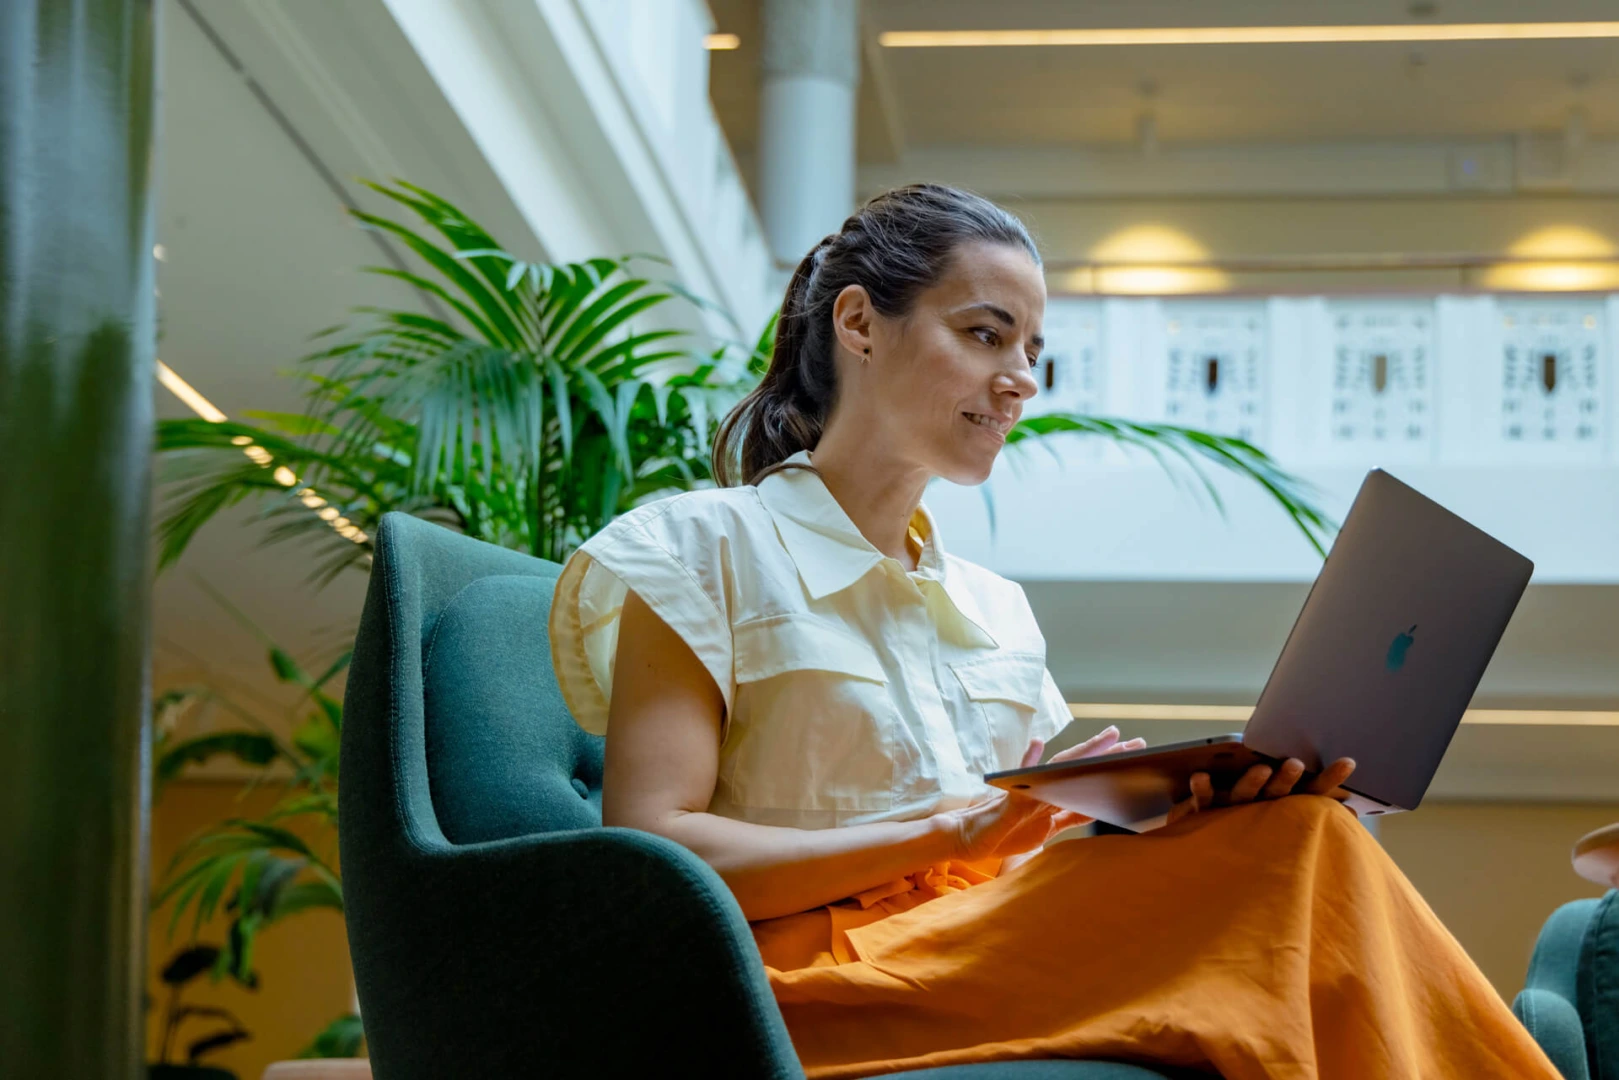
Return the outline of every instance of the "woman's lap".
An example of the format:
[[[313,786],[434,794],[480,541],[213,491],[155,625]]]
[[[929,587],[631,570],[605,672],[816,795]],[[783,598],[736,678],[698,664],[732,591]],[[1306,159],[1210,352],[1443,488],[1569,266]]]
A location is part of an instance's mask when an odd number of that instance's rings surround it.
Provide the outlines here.
[[[1437,1027],[1481,1024],[1513,1044],[1502,1049],[1520,1075],[1534,1076],[1536,1050],[1513,1041],[1523,1030],[1367,831],[1346,808],[1325,797],[1297,796],[1202,814],[1140,836],[1105,836],[1060,843],[1003,877],[846,932],[858,962],[771,973],[773,987],[807,1067],[817,1075],[861,1075],[864,1067],[1065,1055],[1220,1067],[1227,1077],[1419,1075],[1442,1066],[1433,1044]]]

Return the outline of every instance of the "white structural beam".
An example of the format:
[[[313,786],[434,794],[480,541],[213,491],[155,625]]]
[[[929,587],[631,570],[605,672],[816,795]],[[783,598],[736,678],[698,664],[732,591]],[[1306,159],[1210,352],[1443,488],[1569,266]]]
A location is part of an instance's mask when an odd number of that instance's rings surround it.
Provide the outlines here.
[[[834,231],[853,208],[855,195],[855,112],[859,67],[859,29],[857,0],[765,0],[761,8],[762,43],[758,157],[760,201],[771,250],[778,268],[793,267],[825,234]]]
[[[859,190],[864,196],[902,182],[925,180],[960,184],[993,198],[1025,199],[1204,196],[1390,196],[1540,192],[1608,194],[1619,192],[1619,140],[1587,140],[1577,153],[1548,152],[1543,140],[1502,138],[1422,141],[1181,145],[1167,144],[1147,156],[1134,147],[995,147],[935,145],[911,148],[894,163],[866,163],[859,171]]]

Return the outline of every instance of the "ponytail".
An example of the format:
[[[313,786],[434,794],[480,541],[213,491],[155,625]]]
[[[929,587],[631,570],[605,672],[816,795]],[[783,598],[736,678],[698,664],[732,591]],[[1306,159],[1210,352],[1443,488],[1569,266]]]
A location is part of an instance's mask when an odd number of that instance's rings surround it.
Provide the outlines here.
[[[918,294],[941,279],[958,245],[979,240],[1021,247],[1039,264],[1038,250],[1021,222],[1001,208],[976,195],[939,185],[919,184],[895,189],[873,199],[844,222],[839,231],[822,239],[798,265],[789,281],[779,314],[770,364],[760,384],[732,409],[720,426],[710,460],[713,476],[719,486],[755,484],[789,457],[817,446],[837,398],[831,311],[839,294],[850,285],[862,285],[879,314],[895,319],[910,312]]]
[[[833,389],[827,368],[809,360],[824,350],[824,343],[812,340],[829,332],[830,312],[818,320],[809,302],[812,282],[833,237],[828,235],[800,261],[789,282],[777,320],[770,364],[760,384],[732,409],[720,426],[711,458],[712,475],[721,487],[756,483],[766,469],[818,443],[830,408]]]

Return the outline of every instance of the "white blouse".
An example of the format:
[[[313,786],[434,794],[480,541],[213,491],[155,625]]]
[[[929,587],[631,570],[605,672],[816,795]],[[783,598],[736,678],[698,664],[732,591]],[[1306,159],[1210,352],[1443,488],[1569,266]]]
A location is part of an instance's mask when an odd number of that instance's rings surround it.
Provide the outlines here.
[[[558,580],[549,626],[554,665],[564,699],[582,729],[606,733],[620,614],[630,588],[689,645],[719,686],[726,706],[716,789],[708,812],[758,823],[811,829],[917,818],[988,796],[983,773],[1017,766],[1032,736],[1048,739],[1070,722],[1069,710],[1045,666],[1045,644],[1020,585],[944,551],[932,516],[921,507],[911,525],[924,540],[917,570],[912,572],[868,543],[814,471],[785,468],[753,486],[695,491],[644,505],[622,516],[583,545],[568,561]],[[788,460],[808,464],[808,451]]]

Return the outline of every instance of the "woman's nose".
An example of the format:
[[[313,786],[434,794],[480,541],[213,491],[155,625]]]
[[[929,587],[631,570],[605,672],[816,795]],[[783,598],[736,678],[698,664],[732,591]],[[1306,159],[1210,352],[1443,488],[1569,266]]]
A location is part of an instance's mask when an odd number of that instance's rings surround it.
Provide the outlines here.
[[[997,378],[998,388],[1005,392],[1013,393],[1020,399],[1030,398],[1038,394],[1038,383],[1031,370],[1025,367],[1013,372],[1005,373]]]

